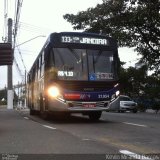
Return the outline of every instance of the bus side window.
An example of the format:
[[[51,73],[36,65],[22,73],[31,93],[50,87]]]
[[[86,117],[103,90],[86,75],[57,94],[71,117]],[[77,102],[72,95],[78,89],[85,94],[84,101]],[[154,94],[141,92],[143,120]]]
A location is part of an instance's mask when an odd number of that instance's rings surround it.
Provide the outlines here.
[[[49,66],[50,67],[54,67],[55,64],[54,59],[54,54],[53,49],[49,51],[49,58],[48,56],[49,60],[48,58]]]
[[[35,65],[32,71],[32,82],[34,82],[36,78],[35,79],[36,75]]]
[[[41,57],[42,59],[41,60],[43,65],[44,61],[44,51],[43,51]]]
[[[36,81],[38,81],[39,77],[39,60],[38,58],[36,65]]]
[[[39,78],[41,78],[41,64],[42,66],[41,60],[41,56],[40,54],[39,61],[39,69],[38,70],[39,74]]]
[[[45,76],[44,75],[44,50],[41,55],[41,77]]]

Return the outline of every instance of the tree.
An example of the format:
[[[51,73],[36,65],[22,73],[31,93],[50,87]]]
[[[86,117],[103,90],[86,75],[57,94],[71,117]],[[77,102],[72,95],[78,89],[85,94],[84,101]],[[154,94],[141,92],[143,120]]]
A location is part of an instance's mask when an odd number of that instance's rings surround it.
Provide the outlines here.
[[[5,88],[4,90],[0,90],[0,105],[4,105],[8,102],[6,101],[7,99],[7,90]]]
[[[147,66],[143,65],[145,66],[143,66],[139,68],[130,67],[126,69],[121,66],[120,73],[120,78],[121,92],[124,94],[126,94],[130,96],[139,96],[140,94],[140,92],[144,92],[144,86],[147,82],[146,83],[147,73]]]
[[[154,69],[156,73],[160,74],[160,0],[102,0],[102,4],[98,4],[95,8],[89,8],[85,11],[78,12],[76,15],[72,14],[64,14],[64,18],[73,25],[73,28],[77,30],[82,29],[88,32],[102,33],[103,34],[114,37],[116,38],[120,47],[134,47],[138,54],[142,55],[141,62],[146,64],[150,69]]]
[[[145,80],[146,82],[145,89],[144,87],[144,92],[146,96],[147,97],[153,99],[159,99],[160,101],[160,91],[159,93],[160,89],[160,80],[157,76],[151,75],[149,76],[147,76]]]
[[[1,90],[0,91],[0,105],[6,105],[7,103],[7,89],[6,88]],[[18,99],[18,97],[15,91],[14,92],[14,101],[17,101]]]

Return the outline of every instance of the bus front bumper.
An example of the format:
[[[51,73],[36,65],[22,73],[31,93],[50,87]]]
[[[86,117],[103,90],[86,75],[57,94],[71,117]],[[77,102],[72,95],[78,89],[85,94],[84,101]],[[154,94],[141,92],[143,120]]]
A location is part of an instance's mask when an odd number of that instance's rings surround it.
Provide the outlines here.
[[[66,101],[59,99],[55,99],[50,101],[49,102],[48,110],[51,111],[60,111],[77,112],[94,111],[104,111],[108,110],[108,107],[109,101],[105,101],[89,102],[73,101]]]

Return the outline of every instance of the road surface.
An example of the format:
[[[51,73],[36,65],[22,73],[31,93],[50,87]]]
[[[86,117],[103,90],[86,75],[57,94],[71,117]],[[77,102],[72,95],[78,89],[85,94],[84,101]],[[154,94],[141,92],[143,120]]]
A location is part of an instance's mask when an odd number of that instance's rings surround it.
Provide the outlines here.
[[[6,153],[13,154],[53,154],[66,156],[66,154],[72,157],[77,155],[91,157],[91,159],[95,159],[93,157],[101,159],[111,159],[112,157],[107,158],[106,156],[121,156],[125,155],[130,157],[134,155],[138,160],[139,156],[145,156],[150,159],[160,159],[160,156],[158,157],[154,155],[160,153],[160,114],[142,113],[138,113],[136,114],[127,112],[125,113],[103,112],[101,119],[97,122],[93,122],[88,119],[88,117],[84,117],[80,115],[73,115],[69,118],[51,118],[50,120],[46,121],[42,119],[38,116],[30,116],[28,110],[17,111],[15,110],[8,110],[4,109],[0,109],[0,153],[2,154]],[[153,154],[151,156],[146,154]]]

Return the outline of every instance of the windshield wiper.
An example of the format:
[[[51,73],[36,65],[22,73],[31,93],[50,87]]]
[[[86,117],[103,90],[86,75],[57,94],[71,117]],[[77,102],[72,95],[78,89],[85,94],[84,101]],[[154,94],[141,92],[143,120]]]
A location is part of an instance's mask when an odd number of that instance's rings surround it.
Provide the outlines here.
[[[65,64],[65,63],[61,54],[60,50],[59,49],[55,49],[57,50],[55,51],[59,53],[57,54],[59,57],[63,65]]]
[[[97,63],[98,60],[102,53],[102,50],[99,50],[98,54],[96,58],[93,62],[95,63],[93,64]]]
[[[79,56],[73,49],[69,48],[68,47],[69,50],[74,56],[77,61],[77,63],[80,63],[81,62],[81,58]]]

